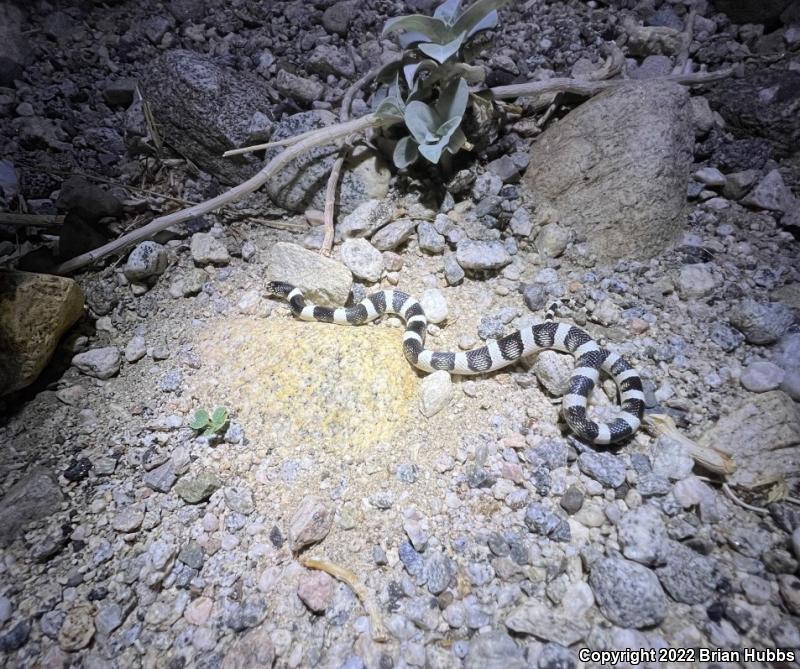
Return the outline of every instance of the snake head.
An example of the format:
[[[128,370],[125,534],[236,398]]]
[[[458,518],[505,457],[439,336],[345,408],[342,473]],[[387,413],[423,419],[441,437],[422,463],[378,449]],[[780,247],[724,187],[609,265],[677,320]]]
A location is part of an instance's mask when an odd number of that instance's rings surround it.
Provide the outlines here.
[[[284,282],[276,281],[271,281],[266,283],[266,292],[270,295],[286,298],[290,292],[295,288],[292,285]]]

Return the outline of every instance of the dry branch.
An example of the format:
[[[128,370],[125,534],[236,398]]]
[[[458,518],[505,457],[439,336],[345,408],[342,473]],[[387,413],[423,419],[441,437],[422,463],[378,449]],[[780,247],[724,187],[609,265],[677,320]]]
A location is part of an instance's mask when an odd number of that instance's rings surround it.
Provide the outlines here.
[[[226,151],[222,155],[222,157],[227,157],[244,154],[260,150],[291,145],[314,134],[317,130],[311,130],[283,139],[269,142],[256,145],[252,145]]]
[[[56,267],[55,273],[63,274],[75,271],[101,258],[149,238],[158,232],[172,225],[186,221],[209,212],[256,190],[277,172],[299,155],[314,147],[327,144],[341,137],[382,125],[383,121],[372,113],[344,124],[322,128],[277,155],[253,177],[221,194],[209,200],[155,219],[146,225],[92,251],[80,255]]]
[[[588,81],[569,78],[553,78],[548,80],[501,86],[490,89],[496,99],[505,99],[561,92],[574,94],[589,97],[608,89],[635,84],[641,84],[641,81],[624,79],[600,81]],[[688,86],[706,83],[726,78],[733,73],[733,68],[711,72],[702,72],[691,74],[679,74],[655,78],[647,81],[656,83],[665,82],[672,82]]]
[[[325,560],[312,558],[299,558],[300,563],[307,568],[323,571],[349,585],[361,601],[372,622],[372,631],[373,639],[377,641],[385,641],[387,636],[379,609],[366,587],[352,571]]]
[[[29,227],[57,228],[62,225],[65,218],[63,215],[42,215],[30,214],[8,213],[0,213],[0,225],[8,225],[14,227]]]
[[[320,253],[325,256],[329,256],[331,252],[334,236],[336,192],[342,168],[352,148],[352,137],[347,137],[333,165],[327,182],[323,217],[324,233]],[[349,87],[343,98],[340,114],[340,122],[344,123],[349,120],[351,104],[355,93],[375,77],[381,69],[377,67],[370,70]]]

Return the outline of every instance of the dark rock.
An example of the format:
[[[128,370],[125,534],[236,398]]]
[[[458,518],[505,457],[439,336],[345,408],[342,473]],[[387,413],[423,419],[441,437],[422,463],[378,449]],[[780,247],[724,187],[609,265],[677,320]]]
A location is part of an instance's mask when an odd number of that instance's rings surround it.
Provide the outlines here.
[[[192,569],[198,570],[202,568],[205,555],[202,547],[196,541],[190,541],[182,547],[178,555],[178,560]]]
[[[26,620],[20,622],[7,633],[0,637],[0,652],[10,653],[19,649],[27,643],[30,633],[30,623]]]
[[[344,0],[335,3],[324,11],[322,18],[322,22],[323,26],[327,32],[337,34],[342,36],[346,36],[348,32],[350,23],[358,10],[358,5],[350,0]]]
[[[30,61],[32,53],[29,40],[23,36],[23,30],[28,24],[23,9],[10,2],[5,2],[0,5],[0,86],[9,87],[14,87],[14,80],[21,79],[26,66]]]
[[[245,180],[259,169],[259,160],[251,154],[226,158],[221,157],[225,151],[247,143],[251,119],[258,113],[262,114],[272,106],[260,81],[245,73],[236,73],[221,67],[205,56],[185,50],[168,50],[151,64],[142,81],[143,94],[150,105],[153,115],[172,145],[182,154],[226,184],[234,184]]]
[[[0,527],[4,529],[0,534],[0,546],[4,547],[9,545],[23,527],[32,522],[50,516],[61,502],[63,497],[55,478],[46,468],[36,467],[17,481],[0,501]]]
[[[762,137],[770,142],[776,156],[783,157],[791,155],[800,147],[800,124],[796,123],[800,112],[800,72],[784,69],[759,69],[740,78],[724,80],[714,85],[708,96],[712,105],[725,119],[731,131],[740,136]],[[758,8],[765,3],[757,3]]]
[[[123,212],[122,202],[111,193],[98,186],[87,181],[78,175],[69,178],[62,184],[59,196],[56,202],[56,206],[60,211],[73,212],[79,213],[81,219],[89,223],[95,222],[102,218],[109,217],[118,218]]]
[[[665,618],[667,611],[667,601],[658,579],[651,570],[635,562],[618,558],[599,558],[592,564],[589,581],[600,609],[604,616],[616,625],[638,629],[658,624]]]
[[[74,459],[63,473],[64,478],[72,482],[76,482],[82,480],[87,477],[89,472],[93,467],[92,462],[86,457],[78,459]]]
[[[206,4],[204,0],[170,0],[168,4],[168,8],[170,12],[179,23],[190,21],[197,22],[203,19],[206,14]]]
[[[667,565],[656,570],[659,579],[665,590],[677,601],[689,604],[699,604],[708,599],[713,593],[719,577],[714,562],[710,559],[677,542],[671,542],[664,552],[667,556]]]
[[[725,13],[732,22],[740,24],[751,23],[763,24],[767,27],[772,28],[777,27],[778,20],[782,13],[790,4],[793,0],[763,0],[759,2],[753,2],[749,0],[715,0],[714,5],[718,12]]]
[[[137,83],[135,79],[120,79],[107,84],[103,89],[103,97],[107,104],[112,107],[123,107],[127,108],[133,101],[135,91]]]
[[[561,518],[554,513],[548,510],[541,503],[530,503],[526,509],[525,522],[530,531],[553,539],[557,541],[569,541],[570,537],[570,530],[568,522]]]
[[[607,487],[615,488],[621,485],[625,479],[625,467],[621,459],[609,453],[589,451],[581,454],[578,460],[580,470],[585,474],[598,481]]]
[[[584,500],[584,494],[575,486],[570,486],[560,500],[560,505],[565,511],[571,515],[577,512],[582,507]]]

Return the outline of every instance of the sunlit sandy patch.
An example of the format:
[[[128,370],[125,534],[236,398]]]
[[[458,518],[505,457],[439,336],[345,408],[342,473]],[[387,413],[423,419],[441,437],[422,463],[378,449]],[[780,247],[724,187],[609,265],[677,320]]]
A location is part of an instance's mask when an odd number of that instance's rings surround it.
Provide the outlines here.
[[[349,327],[274,318],[256,319],[242,317],[216,322],[200,332],[194,347],[204,365],[192,382],[192,392],[203,406],[224,405],[244,428],[249,440],[282,449],[311,445],[356,450],[369,448],[380,442],[390,442],[407,427],[407,421],[416,419],[419,377],[402,355],[402,331],[373,326]]]

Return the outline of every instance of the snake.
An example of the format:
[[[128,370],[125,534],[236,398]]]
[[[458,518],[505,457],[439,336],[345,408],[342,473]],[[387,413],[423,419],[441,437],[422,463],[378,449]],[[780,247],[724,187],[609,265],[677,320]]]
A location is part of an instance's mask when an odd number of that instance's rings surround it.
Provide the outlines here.
[[[371,294],[353,306],[333,308],[319,306],[307,301],[301,289],[287,282],[271,281],[266,284],[266,292],[271,296],[286,300],[293,315],[301,320],[348,325],[359,325],[373,321],[385,314],[398,315],[407,323],[403,338],[403,354],[412,365],[425,372],[445,371],[455,375],[476,375],[488,373],[509,366],[518,360],[543,350],[553,350],[573,354],[575,366],[569,380],[567,392],[562,397],[562,413],[568,426],[580,439],[599,445],[615,443],[632,436],[640,427],[645,407],[642,379],[637,371],[619,354],[603,348],[584,330],[576,326],[554,320],[557,303],[547,310],[544,322],[524,327],[500,339],[488,339],[486,345],[463,352],[440,352],[424,348],[427,320],[420,302],[401,290],[385,289]],[[588,401],[602,371],[611,376],[619,390],[621,403],[619,415],[608,423],[592,421],[587,415]]]

